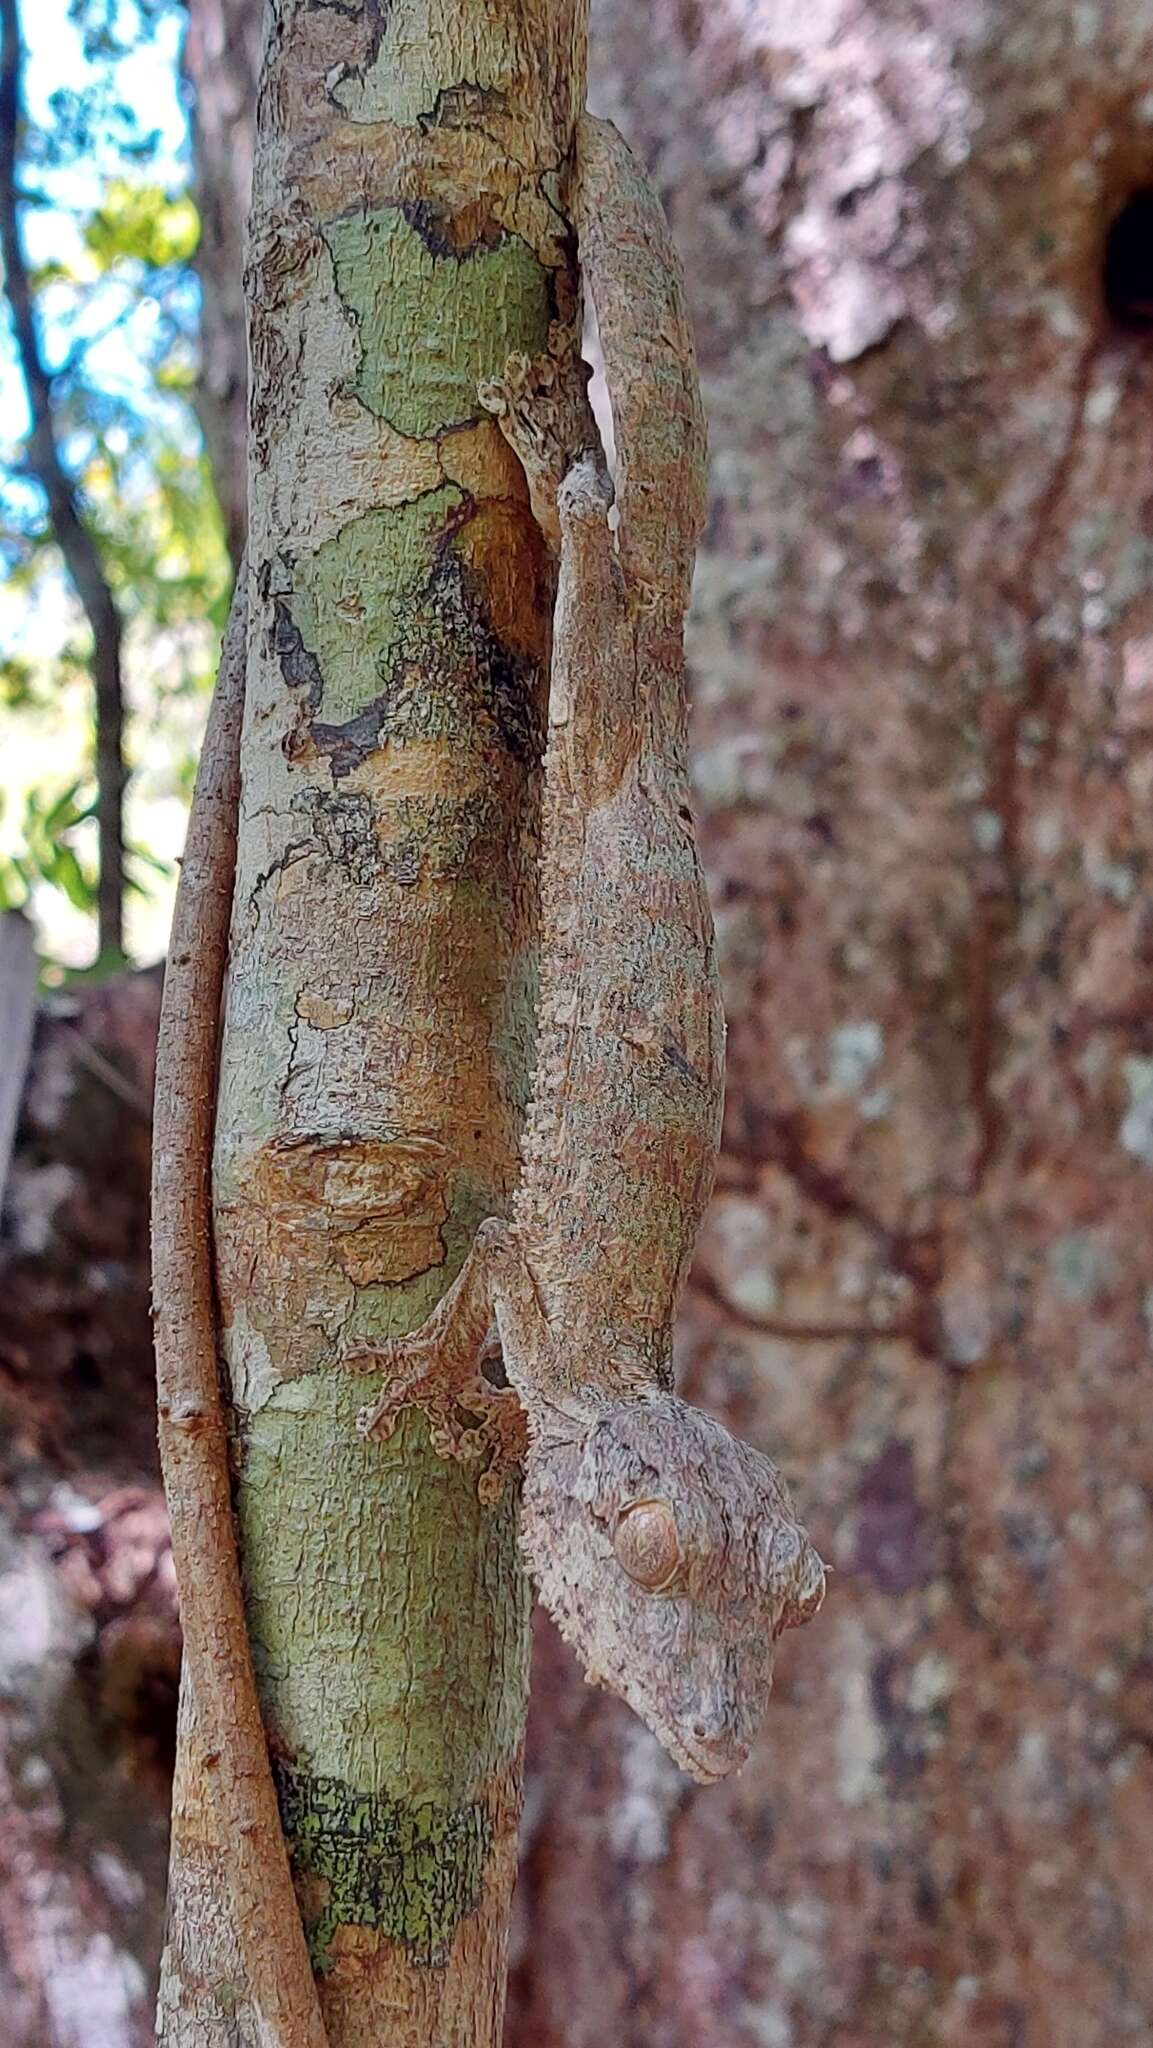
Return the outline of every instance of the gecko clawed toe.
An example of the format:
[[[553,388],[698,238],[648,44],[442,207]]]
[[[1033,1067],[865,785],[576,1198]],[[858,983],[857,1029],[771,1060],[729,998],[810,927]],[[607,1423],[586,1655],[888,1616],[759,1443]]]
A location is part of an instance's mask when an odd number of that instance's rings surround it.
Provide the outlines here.
[[[382,1366],[387,1376],[384,1390],[375,1402],[367,1405],[357,1415],[357,1429],[362,1436],[385,1440],[393,1434],[401,1413],[408,1408],[419,1409],[428,1419],[430,1446],[440,1457],[465,1464],[484,1458],[485,1463],[477,1478],[478,1496],[485,1505],[498,1503],[511,1479],[519,1473],[527,1441],[527,1428],[519,1399],[511,1390],[488,1386],[478,1372],[472,1385],[447,1391],[435,1369],[424,1379],[408,1380],[398,1388],[391,1378],[393,1367],[386,1352],[364,1353],[356,1360],[358,1367]],[[480,1419],[470,1424],[461,1421],[461,1411]]]
[[[520,1400],[511,1389],[493,1385],[481,1368],[492,1335],[483,1267],[502,1243],[499,1224],[490,1232],[483,1224],[463,1269],[424,1326],[412,1335],[375,1345],[366,1342],[346,1349],[342,1362],[355,1372],[381,1371],[385,1380],[377,1399],[359,1412],[356,1426],[364,1437],[390,1438],[403,1409],[417,1408],[428,1418],[431,1447],[441,1456],[467,1463],[488,1455],[478,1482],[478,1496],[489,1505],[500,1499],[509,1478],[519,1470],[528,1434]],[[471,1423],[462,1422],[462,1414],[478,1418]]]

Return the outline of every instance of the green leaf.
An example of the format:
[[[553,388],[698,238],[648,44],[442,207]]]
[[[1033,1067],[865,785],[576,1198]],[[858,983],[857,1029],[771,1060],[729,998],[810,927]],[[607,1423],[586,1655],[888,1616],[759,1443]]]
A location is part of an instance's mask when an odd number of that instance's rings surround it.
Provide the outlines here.
[[[14,710],[28,708],[37,702],[37,669],[35,663],[23,657],[10,655],[0,658],[0,701],[8,708]]]
[[[17,860],[0,854],[0,910],[20,909],[27,903],[29,892],[28,885]]]
[[[43,814],[42,825],[46,834],[61,833],[76,823],[95,814],[95,798],[91,799],[82,807],[78,806],[77,800],[84,785],[82,779],[78,778],[61,793]]]
[[[60,888],[74,908],[81,911],[90,911],[95,901],[95,885],[85,874],[73,850],[62,842],[57,846],[51,868],[44,878]]]
[[[172,863],[164,860],[138,844],[134,844],[126,847],[126,854],[164,878],[169,878],[173,871]]]
[[[104,272],[127,259],[154,269],[189,262],[199,238],[199,216],[189,195],[171,196],[158,184],[116,179],[108,183],[101,206],[89,217],[84,229],[84,245]]]

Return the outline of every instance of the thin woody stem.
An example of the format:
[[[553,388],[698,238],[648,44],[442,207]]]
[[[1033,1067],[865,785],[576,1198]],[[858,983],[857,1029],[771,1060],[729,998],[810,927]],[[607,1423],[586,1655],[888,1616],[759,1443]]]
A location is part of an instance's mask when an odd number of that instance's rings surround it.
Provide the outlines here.
[[[152,1198],[153,1280],[160,1441],[188,1670],[202,1732],[220,1838],[225,1842],[233,1910],[248,1969],[251,1993],[278,2048],[328,2048],[286,1853],[251,1660],[234,1530],[227,1441],[220,1387],[210,1243],[209,1189],[219,1001],[205,1001],[204,988],[220,991],[225,966],[233,881],[245,662],[246,578],[242,568],[234,600],[196,786],[169,948],[157,1057]]]

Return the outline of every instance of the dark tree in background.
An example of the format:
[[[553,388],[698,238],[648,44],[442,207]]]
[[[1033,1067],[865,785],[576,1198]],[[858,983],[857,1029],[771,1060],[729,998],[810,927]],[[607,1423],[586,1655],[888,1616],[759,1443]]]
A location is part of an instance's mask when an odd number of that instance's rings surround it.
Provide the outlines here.
[[[197,407],[211,462],[234,568],[239,564],[247,526],[247,373],[243,279],[244,236],[251,190],[253,143],[253,113],[260,56],[262,9],[254,0],[190,0],[183,54],[184,71],[190,87],[195,196],[200,219],[200,239],[195,262],[203,286]]]

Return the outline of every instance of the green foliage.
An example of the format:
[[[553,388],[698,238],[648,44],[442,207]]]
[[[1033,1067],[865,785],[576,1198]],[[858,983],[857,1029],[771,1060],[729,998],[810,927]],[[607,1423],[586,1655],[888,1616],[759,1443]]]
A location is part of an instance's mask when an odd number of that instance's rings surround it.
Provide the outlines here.
[[[15,654],[0,655],[0,705],[9,710],[17,710],[41,703],[40,680],[35,664],[28,659]]]
[[[137,842],[129,854],[127,887],[139,896],[170,892],[173,867],[142,842],[153,837],[151,804],[167,801],[164,850],[172,851],[171,797],[189,792],[197,727],[194,705],[208,694],[230,591],[231,567],[193,405],[199,289],[191,264],[200,228],[183,158],[171,148],[177,87],[172,77],[167,140],[144,114],[165,120],[162,91],[140,93],[134,65],[159,34],[174,55],[179,0],[70,0],[76,40],[67,52],[42,47],[34,0],[21,0],[28,66],[20,171],[21,210],[61,446],[124,622],[129,704],[130,817]],[[67,583],[41,492],[23,465],[23,433],[11,431],[20,405],[5,401],[0,456],[0,706],[8,715],[14,743],[6,763],[7,810],[0,807],[0,906],[30,905],[41,923],[41,948],[51,957],[58,925],[75,953],[78,914],[95,919],[89,637]],[[0,381],[16,395],[11,336],[0,318]],[[39,71],[67,83],[37,90]]]
[[[188,193],[173,196],[156,183],[119,178],[108,183],[100,206],[90,215],[83,229],[84,246],[102,274],[127,261],[155,270],[175,265],[187,265],[195,251],[200,227],[195,207]]]
[[[76,828],[93,817],[93,792],[81,782],[76,780],[54,795],[43,789],[33,789],[26,795],[21,823],[20,850],[11,856],[0,853],[0,910],[26,908],[38,882],[60,890],[73,908],[90,913],[95,904],[96,877],[91,868],[82,864],[72,840]],[[0,812],[5,800],[0,792]]]

